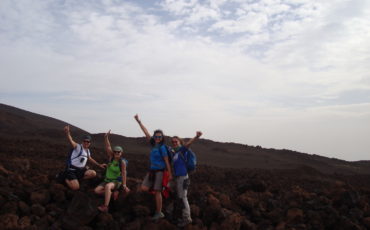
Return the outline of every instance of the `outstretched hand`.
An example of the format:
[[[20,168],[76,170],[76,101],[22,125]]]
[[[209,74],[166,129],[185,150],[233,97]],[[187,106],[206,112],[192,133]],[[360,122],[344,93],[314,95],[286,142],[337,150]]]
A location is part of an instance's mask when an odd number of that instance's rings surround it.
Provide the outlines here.
[[[141,121],[140,120],[138,115],[137,113],[134,117],[137,122]]]
[[[70,129],[69,125],[67,125],[64,127],[64,131],[67,133],[71,132],[70,131]]]
[[[202,132],[201,131],[197,131],[196,133],[196,137],[199,138],[202,134]]]

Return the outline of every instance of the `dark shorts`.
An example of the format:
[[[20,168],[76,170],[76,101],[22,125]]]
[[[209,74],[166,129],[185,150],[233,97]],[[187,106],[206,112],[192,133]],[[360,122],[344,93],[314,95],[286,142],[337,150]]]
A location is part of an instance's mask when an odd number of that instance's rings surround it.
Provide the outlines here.
[[[85,168],[69,168],[66,172],[66,179],[69,180],[73,180],[77,179],[78,180],[82,179],[85,175],[85,172],[88,170]]]

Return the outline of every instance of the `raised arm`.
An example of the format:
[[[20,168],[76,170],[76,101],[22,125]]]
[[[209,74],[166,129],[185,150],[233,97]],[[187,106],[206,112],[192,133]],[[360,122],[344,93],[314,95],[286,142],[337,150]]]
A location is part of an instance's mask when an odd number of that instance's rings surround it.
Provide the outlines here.
[[[135,119],[138,123],[140,127],[144,133],[146,137],[146,138],[149,142],[151,138],[151,136],[145,126],[142,124],[140,119],[139,118],[138,114],[137,113],[134,117]]]
[[[74,149],[75,147],[76,149],[77,144],[73,139],[70,133],[70,129],[69,125],[68,125],[64,127],[64,130],[66,134],[68,140]]]
[[[200,138],[199,137],[203,134],[202,133],[201,131],[197,131],[196,134],[197,135],[184,144],[185,147],[188,148],[189,148],[192,143],[196,140]]]
[[[108,157],[110,161],[113,156],[113,153],[109,139],[109,137],[111,130],[110,130],[104,135],[104,139],[106,152],[108,156]]]

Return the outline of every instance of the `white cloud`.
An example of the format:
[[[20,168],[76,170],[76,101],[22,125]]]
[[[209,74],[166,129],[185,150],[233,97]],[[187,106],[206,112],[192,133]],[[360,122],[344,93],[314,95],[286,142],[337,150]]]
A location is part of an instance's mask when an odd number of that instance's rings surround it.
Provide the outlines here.
[[[289,148],[311,153],[330,154],[351,152],[351,148],[344,140],[350,140],[359,154],[356,159],[365,159],[363,154],[369,146],[362,136],[367,134],[365,123],[369,121],[369,110],[370,68],[368,64],[370,59],[369,4],[358,1],[335,2],[303,1],[194,1],[161,1],[149,6],[135,2],[107,1],[84,2],[66,1],[36,1],[31,4],[3,0],[0,6],[0,61],[1,67],[0,72],[2,102],[11,104],[65,120],[93,132],[102,132],[111,127],[125,127],[121,133],[128,136],[141,134],[131,119],[136,112],[141,114],[149,127],[165,129],[167,133],[190,137],[196,129],[202,129],[208,138],[223,141],[233,141],[268,147]],[[361,137],[356,139],[351,135],[357,130]],[[337,155],[343,158],[352,159],[346,155]]]

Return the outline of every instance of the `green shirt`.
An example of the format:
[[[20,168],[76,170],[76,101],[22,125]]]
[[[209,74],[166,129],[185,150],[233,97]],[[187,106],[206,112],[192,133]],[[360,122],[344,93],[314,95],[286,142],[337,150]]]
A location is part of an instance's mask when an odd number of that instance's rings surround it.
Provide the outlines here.
[[[121,171],[119,165],[122,161],[113,160],[112,162],[108,163],[104,181],[107,182],[118,181],[118,178],[121,177]]]

